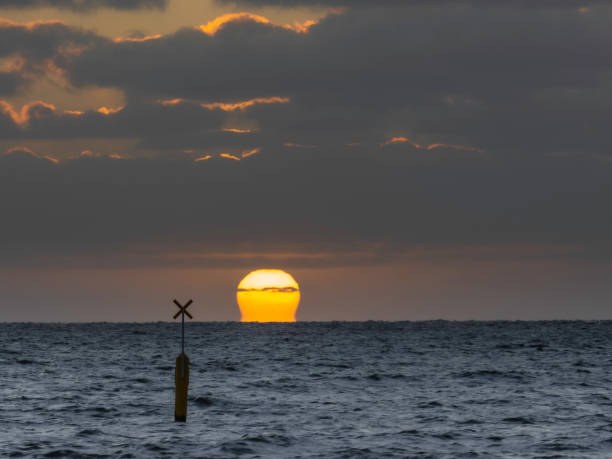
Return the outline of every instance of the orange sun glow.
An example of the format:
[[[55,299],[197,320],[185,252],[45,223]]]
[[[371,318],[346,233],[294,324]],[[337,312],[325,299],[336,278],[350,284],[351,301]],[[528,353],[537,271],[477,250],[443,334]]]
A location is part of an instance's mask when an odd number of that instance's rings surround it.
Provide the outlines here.
[[[291,275],[281,270],[273,269],[260,269],[250,273],[242,279],[238,286],[237,293],[237,300],[241,313],[241,322],[296,322],[295,315],[300,299],[300,293],[298,284]]]

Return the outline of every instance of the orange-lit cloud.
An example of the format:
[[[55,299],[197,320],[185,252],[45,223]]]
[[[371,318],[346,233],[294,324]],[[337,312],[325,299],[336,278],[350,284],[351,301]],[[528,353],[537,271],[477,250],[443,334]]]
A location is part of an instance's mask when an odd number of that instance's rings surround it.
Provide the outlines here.
[[[67,26],[66,22],[58,20],[40,20],[20,23],[5,19],[0,18],[0,28],[6,28],[15,27],[24,28],[29,31],[31,31],[37,27],[41,26],[45,26],[58,25]]]
[[[426,147],[427,150],[432,150],[438,148],[448,148],[465,151],[471,151],[481,153],[485,152],[484,151],[484,150],[472,147],[460,145],[449,144],[439,143],[434,143],[436,144],[431,144]]]
[[[61,56],[69,58],[70,57],[75,57],[80,56],[84,52],[89,49],[90,49],[90,46],[77,46],[73,45],[69,47],[64,47],[58,50],[58,52]]]
[[[102,156],[100,153],[89,150],[85,150],[81,152],[79,156],[84,157],[98,157]]]
[[[284,97],[268,97],[264,98],[256,98],[238,102],[232,103],[214,102],[216,103],[205,103],[201,104],[201,106],[210,110],[219,109],[224,111],[228,111],[245,110],[250,107],[257,104],[284,104],[290,102],[290,98]]]
[[[385,142],[381,143],[381,147],[398,144],[407,143],[411,144],[412,145],[416,148],[422,148],[422,146],[405,137],[393,137],[392,138],[385,141]]]
[[[287,24],[280,26],[288,30],[292,30],[297,33],[308,33],[310,28],[320,22],[320,19],[315,19],[313,20],[308,20],[301,23],[296,21],[292,24]]]
[[[12,147],[7,149],[7,153],[10,154],[18,152],[24,152],[33,156],[39,156],[30,149],[26,147],[15,146],[17,147]]]
[[[111,108],[104,106],[102,106],[96,111],[104,115],[112,115],[121,112],[125,107],[126,106],[122,106]]]
[[[244,158],[246,158],[254,155],[260,152],[261,149],[259,148],[254,148],[254,149],[246,151],[241,153],[241,157]]]
[[[23,127],[33,118],[41,118],[55,112],[55,107],[52,105],[39,100],[31,102],[22,106],[21,110],[18,113],[11,104],[3,100],[0,100],[0,113],[7,115],[18,125]]]
[[[253,149],[244,151],[238,154],[222,153],[218,155],[219,158],[230,159],[236,161],[240,161],[245,158],[252,156],[260,152],[262,150],[259,148],[255,148]],[[211,155],[207,155],[200,158],[195,159],[196,162],[211,159],[212,157]]]
[[[399,136],[401,137],[393,137],[380,144],[382,148],[383,147],[390,145],[400,144],[404,143],[408,143],[417,149],[423,149],[431,151],[431,150],[439,148],[447,148],[464,151],[471,151],[480,153],[484,153],[484,150],[477,148],[468,146],[451,144],[443,143],[435,143],[427,145],[421,145],[413,141],[408,138]]]
[[[269,25],[282,28],[293,31],[297,33],[308,33],[310,28],[320,22],[320,19],[312,19],[301,22],[295,22],[292,24],[274,24],[267,18],[263,16],[246,12],[239,12],[226,14],[218,17],[204,25],[200,25],[198,29],[207,35],[212,36],[227,24],[234,22],[252,22]],[[343,14],[347,8],[336,8],[328,10],[324,17],[334,14]]]
[[[50,115],[56,112],[56,107],[53,105],[40,100],[30,102],[22,106],[21,110],[17,111],[11,104],[3,100],[0,100],[0,113],[7,115],[19,126],[26,126],[30,120],[34,118],[42,118]],[[123,110],[126,106],[112,107],[107,107],[103,106],[96,110],[99,113],[105,115],[113,115]],[[83,116],[86,112],[79,110],[65,110],[61,113],[65,115],[78,117]]]
[[[235,160],[236,161],[240,161],[241,158],[235,155],[230,154],[226,153],[221,153],[219,156],[222,158]]]
[[[174,98],[176,99],[158,100],[156,102],[164,106],[174,106],[182,103],[186,100],[182,98]]]
[[[213,110],[217,109],[225,111],[241,111],[258,104],[282,104],[289,103],[292,99],[285,97],[280,97],[274,96],[272,97],[263,97],[234,102],[222,102],[200,103],[200,106],[209,110]],[[176,98],[172,99],[159,99],[155,102],[164,106],[175,106],[183,103],[190,102],[197,103],[197,101],[190,101],[183,98]],[[252,132],[251,130],[227,128],[223,131],[239,133]]]
[[[83,150],[85,151],[81,151],[78,157],[87,158],[107,158],[119,160],[121,159],[125,159],[124,157],[118,154],[114,153],[107,154],[98,152],[97,151],[87,150]]]
[[[202,32],[210,36],[214,35],[219,30],[224,27],[225,24],[232,22],[253,22],[267,24],[271,24],[270,20],[262,16],[253,14],[246,12],[240,12],[238,13],[232,13],[223,15],[218,17],[204,25],[200,25],[199,28]]]
[[[53,75],[62,77],[66,74],[65,70],[59,67],[53,59],[47,59],[39,66],[34,65],[33,67],[41,70]]]
[[[207,155],[197,158],[194,159],[194,162],[199,162],[208,160],[212,158],[212,155]]]
[[[59,160],[51,156],[47,155],[39,155],[30,149],[26,147],[12,147],[7,150],[7,154],[12,154],[22,152],[20,153],[25,153],[36,158],[45,159],[55,164],[59,164]]]
[[[252,133],[257,131],[253,129],[248,129],[228,128],[224,128],[226,129],[222,129],[222,131],[227,132],[241,134]]]
[[[0,58],[0,72],[20,72],[24,69],[26,62],[24,58],[20,56],[13,57],[8,57]]]
[[[127,42],[134,42],[139,43],[157,39],[162,38],[162,34],[153,34],[155,35],[151,35],[137,38],[127,37],[119,37],[112,40],[116,43]]]

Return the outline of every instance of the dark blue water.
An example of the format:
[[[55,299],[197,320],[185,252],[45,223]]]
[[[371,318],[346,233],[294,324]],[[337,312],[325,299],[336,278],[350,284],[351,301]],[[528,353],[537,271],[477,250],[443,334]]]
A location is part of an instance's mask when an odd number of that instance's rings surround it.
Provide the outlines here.
[[[437,322],[251,324],[229,323],[187,323],[187,353],[192,361],[188,423],[173,423],[174,360],[179,351],[178,324],[0,324],[0,456],[13,457],[347,457],[612,457],[612,322]]]

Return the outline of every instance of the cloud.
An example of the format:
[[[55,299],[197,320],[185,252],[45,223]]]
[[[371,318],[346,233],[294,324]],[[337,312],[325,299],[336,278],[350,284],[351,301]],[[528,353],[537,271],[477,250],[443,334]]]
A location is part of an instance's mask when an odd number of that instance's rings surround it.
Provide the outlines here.
[[[151,142],[164,137],[171,139],[182,136],[188,137],[194,133],[220,139],[240,136],[221,130],[226,112],[206,109],[198,105],[186,104],[174,106],[164,106],[156,103],[148,104],[134,103],[118,107],[101,107],[95,110],[83,111],[57,111],[53,105],[40,101],[34,101],[25,105],[19,110],[5,101],[0,100],[0,139],[55,139],[98,138],[103,137],[111,139],[134,138],[150,138]],[[209,142],[209,146],[215,143]]]
[[[39,62],[45,59],[56,57],[61,48],[67,48],[72,47],[77,48],[106,41],[92,32],[70,26],[61,21],[36,21],[23,23],[15,22],[0,18],[0,57],[19,55],[22,59]]]
[[[130,263],[232,265],[269,259],[275,253],[290,264],[317,265],[381,263],[428,247],[440,251],[476,246],[527,247],[542,255],[542,247],[555,246],[555,257],[566,252],[609,263],[612,222],[605,210],[610,200],[612,92],[612,9],[600,4],[596,15],[567,8],[526,8],[526,2],[492,8],[472,8],[464,4],[410,3],[386,7],[350,8],[341,15],[331,15],[310,26],[307,33],[247,16],[218,21],[209,34],[194,26],[149,39],[112,40],[59,22],[0,25],[0,58],[15,59],[15,65],[2,68],[6,93],[52,68],[64,75],[72,89],[109,86],[125,93],[125,105],[102,104],[94,109],[56,109],[52,100],[32,101],[22,106],[0,102],[0,137],[5,145],[31,147],[35,141],[57,162],[21,148],[0,157],[0,209],[4,218],[0,230],[0,263],[30,263],[45,258],[60,260],[102,259],[119,264],[129,253]],[[58,142],[105,138],[111,145],[107,150],[86,145],[80,155],[62,152]],[[134,139],[135,150],[111,158],[113,141]],[[239,253],[254,254],[246,262]]]
[[[247,134],[255,132],[255,130],[251,129],[230,128],[224,128],[223,131],[225,132],[229,132],[237,134]]]
[[[160,34],[156,34],[152,35],[139,37],[119,37],[114,39],[114,41],[118,43],[123,42],[143,42],[151,40],[155,40],[160,38],[163,36]]]
[[[282,104],[289,103],[291,99],[284,97],[266,97],[264,98],[256,98],[244,101],[229,103],[213,102],[215,103],[205,103],[201,104],[203,107],[211,110],[218,109],[225,111],[229,111],[244,110],[257,104]]]
[[[154,8],[157,9],[165,9],[168,0],[74,0],[3,0],[0,4],[0,8],[30,9],[37,8],[51,8],[68,9],[76,11],[88,11],[101,8],[107,8],[119,10],[148,9]]]
[[[301,23],[299,21],[292,24],[284,24],[279,26],[275,25],[266,17],[246,12],[240,12],[238,13],[230,13],[218,17],[204,25],[199,26],[199,29],[204,33],[210,36],[214,35],[227,24],[232,23],[250,22],[264,24],[279,27],[299,33],[308,33],[311,27],[319,23],[320,19],[314,20],[307,20]],[[343,12],[343,10],[330,10],[329,14],[339,14]]]
[[[218,147],[233,155],[249,148],[281,144],[332,146],[358,142],[364,144],[381,143],[398,133],[407,138],[419,138],[418,143],[435,149],[437,144],[488,151],[607,154],[611,145],[605,120],[611,116],[612,86],[609,82],[612,33],[607,25],[612,17],[612,9],[601,6],[595,16],[568,9],[555,12],[544,7],[525,13],[523,2],[499,8],[434,7],[432,3],[390,2],[383,8],[346,10],[343,14],[327,16],[304,33],[272,23],[265,18],[244,12],[212,20],[210,35],[197,28],[182,29],[173,34],[113,41],[57,21],[24,23],[0,22],[0,56],[20,64],[0,75],[0,91],[10,95],[45,72],[58,72],[77,87],[111,87],[124,91],[129,106],[121,117],[110,117],[105,121],[93,114],[68,109],[64,115],[42,116],[31,126],[15,130],[16,117],[5,110],[1,138],[65,138],[92,135],[114,138],[129,138],[127,120],[135,124],[131,137],[140,138],[143,148],[164,150],[191,149],[205,153]],[[227,111],[201,130],[192,121],[206,117],[191,106],[199,104],[212,111]],[[172,115],[179,116],[187,126],[174,134],[162,124]],[[250,131],[250,142],[218,132],[229,126]],[[181,105],[181,110],[166,113],[153,105],[158,100],[165,108]],[[151,123],[147,134],[136,114]],[[107,115],[119,107],[99,107]],[[545,5],[569,4],[550,1]]]
[[[229,159],[237,161],[240,161],[240,157],[238,157],[238,156],[226,153],[221,153],[219,156],[222,158]]]
[[[50,116],[55,112],[55,107],[42,101],[34,101],[24,105],[18,113],[10,104],[5,101],[0,100],[0,113],[10,118],[17,126],[26,126],[32,118],[40,119]]]
[[[25,83],[25,80],[20,76],[18,72],[0,72],[0,96],[4,95],[8,95],[16,93],[19,87]]]
[[[444,7],[460,5],[476,7],[525,7],[533,9],[538,8],[571,8],[583,13],[587,12],[589,8],[584,5],[608,5],[608,0],[513,0],[511,4],[506,0],[214,0],[220,4],[239,4],[251,6],[273,6],[289,8],[304,7],[319,7],[323,6],[332,7],[367,8],[394,8],[403,7],[407,8],[420,7]]]
[[[264,292],[285,293],[292,293],[297,292],[300,290],[295,287],[266,287],[262,288],[238,288],[237,291],[240,292]]]
[[[484,150],[477,148],[463,145],[459,145],[440,143],[435,143],[427,145],[421,145],[413,141],[408,138],[401,136],[393,137],[381,143],[381,147],[384,147],[392,145],[405,144],[405,142],[416,149],[424,149],[428,151],[441,148],[442,149],[451,149],[465,151],[469,151],[479,153],[484,153]]]
[[[257,154],[260,153],[261,149],[262,148],[253,148],[253,149],[245,151],[241,153],[241,158],[247,158]]]
[[[265,150],[244,162],[213,157],[196,163],[189,154],[171,159],[116,159],[95,155],[85,155],[56,164],[25,151],[0,156],[0,205],[4,218],[0,233],[0,263],[31,263],[47,256],[77,264],[104,254],[119,263],[129,254],[130,263],[175,263],[240,265],[246,261],[231,258],[238,253],[283,254],[288,261],[293,254],[326,253],[330,255],[307,260],[305,255],[293,256],[302,263],[321,266],[343,262],[368,264],[398,259],[427,247],[437,250],[487,246],[498,247],[533,247],[533,256],[552,256],[540,248],[554,246],[556,254],[610,261],[609,240],[612,223],[609,213],[601,212],[612,197],[610,187],[611,164],[587,157],[538,157],[526,162],[519,158],[473,156],[470,152],[452,150],[450,160],[432,161],[428,151],[414,150],[412,155],[390,149],[385,155],[357,147],[343,153],[313,150],[293,154]],[[226,254],[217,260],[210,259],[210,253]]]
[[[249,111],[241,119],[258,129],[259,137],[283,143],[310,145],[342,145],[347,142],[382,142],[396,132],[405,132],[407,138],[418,137],[423,145],[443,144],[485,150],[556,152],[561,148],[605,153],[610,145],[603,121],[610,110],[600,100],[612,101],[607,75],[612,71],[612,32],[607,25],[612,18],[612,9],[601,6],[598,15],[585,15],[571,9],[538,8],[525,12],[524,4],[495,8],[468,8],[457,4],[440,8],[421,3],[417,7],[354,9],[324,18],[305,34],[284,28],[250,14],[219,18],[210,36],[198,29],[184,29],[157,39],[140,42],[102,42],[85,50],[65,65],[68,77],[75,86],[96,85],[121,89],[130,100],[159,100],[168,105],[197,101],[207,107],[237,111],[248,105]],[[266,100],[291,101],[269,107],[257,102]],[[554,90],[568,103],[559,104],[549,95]],[[551,138],[553,127],[559,134]],[[575,95],[584,91],[584,99]],[[589,128],[582,132],[586,120]]]
[[[105,115],[113,115],[118,113],[122,111],[125,107],[126,106],[113,107],[109,108],[105,106],[101,106],[97,111],[102,114]]]
[[[19,146],[8,149],[6,153],[0,157],[0,162],[5,168],[4,174],[19,173],[27,172],[29,174],[40,174],[44,175],[52,173],[52,168],[60,163],[55,157],[44,155],[39,155],[28,148]]]
[[[0,67],[4,72],[0,71],[0,95],[12,95],[26,88],[39,77],[51,73],[61,73],[66,59],[80,52],[87,47],[106,40],[91,32],[72,27],[60,21],[38,21],[21,23],[0,19]]]
[[[220,16],[211,21],[206,24],[199,27],[202,32],[210,36],[212,36],[229,23],[252,22],[266,24],[271,24],[270,20],[265,17],[245,12],[241,12],[239,13],[231,13]]]

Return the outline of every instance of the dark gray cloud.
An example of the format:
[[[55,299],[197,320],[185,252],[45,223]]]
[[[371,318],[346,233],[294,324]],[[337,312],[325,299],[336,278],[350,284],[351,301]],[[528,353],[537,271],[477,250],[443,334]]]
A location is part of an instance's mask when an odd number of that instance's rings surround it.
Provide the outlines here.
[[[411,8],[420,6],[431,7],[463,5],[477,7],[510,7],[547,8],[582,8],[590,6],[607,5],[609,0],[214,0],[220,4],[263,6],[267,5],[290,8],[301,7],[317,7],[326,6],[330,7],[387,8],[407,7]]]
[[[43,8],[49,7],[79,11],[87,11],[102,8],[109,8],[119,10],[128,10],[150,8],[162,9],[166,7],[168,0],[0,0],[0,8],[15,8],[20,9]]]
[[[610,145],[603,121],[609,116],[609,105],[600,100],[610,101],[609,76],[612,72],[612,30],[608,27],[612,10],[604,7],[597,15],[570,10],[540,9],[527,13],[521,8],[470,8],[449,6],[437,8],[351,10],[344,14],[327,17],[303,35],[277,26],[244,21],[229,23],[212,37],[192,28],[159,39],[142,42],[99,43],[66,65],[73,84],[80,86],[92,84],[123,89],[132,100],[182,97],[204,101],[226,101],[275,96],[291,98],[291,103],[283,106],[256,106],[250,115],[272,136],[289,135],[298,143],[319,144],[369,133],[374,140],[397,132],[426,137],[430,141],[463,142],[484,148],[529,151],[587,151],[605,153]],[[557,127],[562,136],[551,140],[551,132]],[[563,102],[551,96],[556,90]]]
[[[0,18],[0,59],[11,61],[13,68],[9,71],[0,73],[0,95],[11,95],[24,88],[37,77],[53,69],[51,68],[55,62],[61,64],[65,59],[64,53],[76,49],[106,41],[92,32],[72,27],[59,21],[45,21],[26,24],[9,21]]]
[[[24,83],[23,78],[16,72],[0,72],[0,96],[12,94],[16,92],[20,85]]]
[[[19,131],[17,138],[68,137],[74,133],[123,137],[143,137],[143,146],[167,149],[217,146],[221,142],[240,143],[246,136],[217,135],[192,124],[202,116],[192,116],[185,110],[171,119],[186,125],[173,136],[153,100],[180,97],[202,101],[222,101],[275,96],[291,98],[291,104],[254,106],[247,114],[233,116],[261,127],[256,135],[260,144],[291,142],[306,145],[331,145],[355,141],[380,142],[392,135],[420,136],[428,142],[462,143],[491,150],[607,153],[610,146],[605,120],[609,118],[612,35],[608,26],[612,14],[609,8],[594,14],[571,11],[540,10],[526,14],[522,8],[416,8],[410,9],[378,8],[328,17],[305,34],[270,25],[244,21],[227,24],[213,37],[189,28],[157,40],[114,42],[60,23],[25,25],[6,23],[0,30],[5,37],[0,54],[22,56],[29,70],[0,77],[2,92],[11,93],[27,81],[28,72],[37,71],[49,60],[66,71],[76,86],[98,85],[115,87],[125,91],[130,102],[124,114],[111,120],[95,115],[76,121],[64,116],[61,122],[54,118],[34,123],[33,129]],[[79,55],[58,52],[67,47],[88,47]],[[15,134],[10,129],[0,134],[4,139]],[[127,134],[129,113],[134,130]],[[148,123],[149,134],[138,127]]]
[[[93,32],[70,26],[60,21],[45,21],[30,23],[17,23],[0,18],[0,57],[18,56],[27,59],[32,59],[37,62],[46,59],[56,58],[60,49],[71,46],[78,47],[91,45],[105,41]]]
[[[102,137],[117,138],[151,138],[178,137],[195,132],[219,131],[225,117],[224,112],[208,110],[194,104],[189,103],[166,107],[156,103],[146,104],[133,103],[125,107],[109,108],[116,111],[106,114],[93,110],[85,112],[66,113],[44,104],[34,103],[27,106],[25,111],[19,113],[21,124],[15,121],[7,109],[3,111],[0,105],[0,125],[5,126],[0,132],[0,138],[9,139],[61,139]]]
[[[612,33],[608,26],[612,10],[604,8],[596,14],[565,10],[538,10],[527,14],[522,8],[377,8],[328,17],[304,35],[276,26],[245,21],[229,23],[213,36],[189,28],[156,40],[114,42],[57,22],[31,26],[7,24],[0,31],[7,36],[0,54],[23,56],[33,70],[51,58],[77,86],[100,85],[123,89],[130,103],[118,117],[105,117],[93,112],[81,118],[53,116],[34,120],[27,129],[0,131],[2,138],[68,138],[72,136],[141,137],[143,147],[163,150],[207,148],[262,146],[288,143],[331,147],[354,141],[377,143],[401,134],[422,142],[458,143],[494,151],[609,154],[610,142],[605,121],[610,118]],[[231,101],[273,96],[290,98],[287,104],[256,105],[241,113],[204,113],[198,102]],[[255,134],[239,136],[218,132],[221,120],[259,128]],[[173,108],[156,106],[155,100],[179,97],[194,101]],[[5,78],[4,93],[23,85],[22,74]],[[59,53],[68,46],[87,47],[81,54]]]
[[[238,161],[216,159],[195,163],[188,157],[173,159],[120,159],[84,157],[57,164],[22,150],[0,157],[0,205],[5,220],[0,230],[2,264],[29,264],[49,258],[76,264],[82,262],[151,264],[238,265],[245,260],[215,254],[284,253],[297,264],[325,265],[390,261],[420,247],[451,248],[472,246],[535,247],[521,252],[523,258],[545,256],[549,246],[558,248],[553,256],[572,258],[578,255],[590,260],[610,260],[609,236],[612,223],[607,207],[611,197],[612,162],[589,157],[537,157],[527,162],[519,158],[483,157],[470,152],[441,148],[425,151],[400,143],[381,150],[349,149],[342,151],[291,150],[263,151],[258,155]],[[308,258],[309,253],[323,253],[322,258]]]
[[[139,148],[159,153],[153,157],[120,159],[86,156],[57,163],[22,149],[0,157],[0,205],[5,223],[0,228],[0,251],[4,265],[50,260],[96,260],[101,264],[176,264],[238,264],[246,261],[219,254],[255,253],[246,262],[256,262],[257,251],[285,253],[296,264],[376,263],[406,254],[418,247],[534,247],[535,256],[554,246],[556,255],[609,262],[612,221],[606,209],[612,195],[612,153],[608,125],[612,115],[612,9],[601,5],[596,14],[569,8],[526,8],[523,2],[491,8],[473,8],[463,3],[440,7],[419,2],[418,6],[358,8],[325,19],[305,33],[251,21],[229,22],[212,37],[196,29],[184,29],[162,38],[140,41],[113,41],[58,23],[0,27],[0,56],[21,56],[34,69],[51,59],[75,87],[115,87],[125,92],[127,105],[116,113],[67,114],[37,102],[18,112],[4,104],[0,113],[0,138],[18,145],[29,140],[68,140],[77,138],[140,139]],[[282,98],[283,103],[254,103],[241,110],[225,111],[219,106],[204,108],[202,103],[233,102],[271,97]],[[258,148],[260,153],[237,160],[216,157],[223,151],[235,155]],[[209,151],[213,157],[199,162],[181,150]],[[67,45],[81,48],[77,54],[62,51]],[[6,78],[5,92],[19,84]],[[251,129],[249,133],[230,132],[226,128]],[[159,100],[185,99],[164,105]]]

